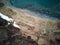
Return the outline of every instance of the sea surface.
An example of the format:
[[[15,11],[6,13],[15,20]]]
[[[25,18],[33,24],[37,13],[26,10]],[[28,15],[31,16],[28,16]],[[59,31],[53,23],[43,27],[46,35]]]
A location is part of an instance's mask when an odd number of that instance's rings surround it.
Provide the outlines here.
[[[48,17],[50,17],[54,19],[59,19],[60,21],[60,0],[11,0],[9,1],[12,6],[22,9],[27,9],[36,13],[38,13],[43,14],[39,16],[43,16],[47,18]]]

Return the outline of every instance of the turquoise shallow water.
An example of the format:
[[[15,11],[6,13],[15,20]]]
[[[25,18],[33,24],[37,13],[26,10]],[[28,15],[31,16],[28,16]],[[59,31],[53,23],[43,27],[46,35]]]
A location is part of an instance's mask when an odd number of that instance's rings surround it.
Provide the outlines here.
[[[60,0],[10,0],[11,5],[15,6],[15,7],[23,9],[27,9],[35,12],[38,13],[46,14],[46,16],[49,16],[55,18],[60,19]]]
[[[15,6],[19,7],[30,4],[36,4],[34,5],[38,4],[43,6],[48,7],[54,6],[60,3],[60,0],[11,0],[11,1]]]

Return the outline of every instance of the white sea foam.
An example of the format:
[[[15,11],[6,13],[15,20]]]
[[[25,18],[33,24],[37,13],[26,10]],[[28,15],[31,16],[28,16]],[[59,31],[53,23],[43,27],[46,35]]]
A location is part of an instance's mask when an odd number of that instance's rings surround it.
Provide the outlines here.
[[[15,21],[13,24],[13,26],[14,26],[18,28],[20,28],[16,23]]]
[[[4,15],[5,14],[0,13],[0,17],[8,21],[10,21],[10,18],[9,17]]]
[[[8,16],[3,15],[5,14],[0,13],[0,17],[10,22],[12,21],[13,23],[13,19],[8,17]],[[20,28],[16,23],[14,20],[13,26],[14,26],[18,28]]]

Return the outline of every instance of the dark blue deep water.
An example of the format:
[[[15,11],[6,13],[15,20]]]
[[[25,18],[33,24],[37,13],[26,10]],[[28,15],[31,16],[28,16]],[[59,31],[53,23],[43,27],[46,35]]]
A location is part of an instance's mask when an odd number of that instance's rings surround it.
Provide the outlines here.
[[[60,0],[10,0],[11,5],[12,5],[18,8],[25,9],[29,9],[29,10],[37,12],[42,14],[46,14],[46,16],[49,16],[55,18],[60,19]]]

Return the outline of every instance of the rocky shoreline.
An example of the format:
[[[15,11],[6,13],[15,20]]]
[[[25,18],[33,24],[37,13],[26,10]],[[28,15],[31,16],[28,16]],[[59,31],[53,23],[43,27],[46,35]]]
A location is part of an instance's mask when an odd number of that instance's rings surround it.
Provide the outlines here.
[[[52,29],[53,31],[54,29],[58,29],[57,24],[58,22],[60,22],[60,20],[50,20],[50,19],[45,19],[46,18],[36,17],[36,16],[31,16],[31,14],[27,13],[26,11],[23,10],[17,10],[18,9],[12,8],[7,6],[7,7],[4,7],[0,9],[0,12],[14,19],[14,21],[16,21],[18,25],[21,27],[21,32],[22,32],[23,36],[27,37],[27,36],[31,36],[32,39],[34,40],[37,41],[38,35],[40,35],[39,33],[44,34],[44,33],[48,34],[48,32]],[[46,30],[46,32],[42,32],[42,29],[43,31]],[[46,38],[42,35],[42,37]],[[40,37],[39,37],[39,40],[40,40]],[[42,43],[44,43],[43,41]],[[45,39],[42,39],[45,40]],[[32,15],[33,15],[33,14]],[[48,36],[47,36],[48,37]]]

